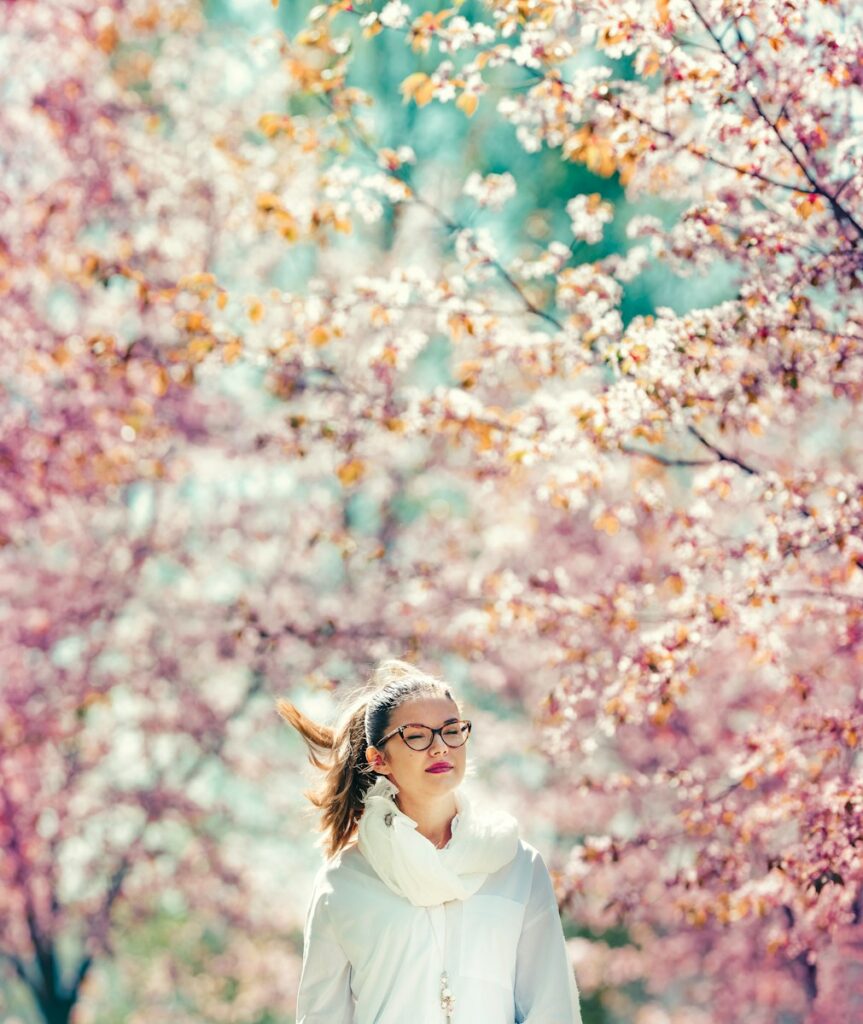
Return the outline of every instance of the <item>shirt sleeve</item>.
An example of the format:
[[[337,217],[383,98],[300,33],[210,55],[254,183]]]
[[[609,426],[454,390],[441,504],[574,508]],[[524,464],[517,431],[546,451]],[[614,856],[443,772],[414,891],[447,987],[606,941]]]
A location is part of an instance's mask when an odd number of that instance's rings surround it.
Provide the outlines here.
[[[566,946],[562,925],[550,875],[541,856],[537,852],[534,857],[531,893],[526,909],[517,951],[515,991],[516,1018],[517,1024],[582,1024],[578,989]]]
[[[303,960],[298,990],[296,1020],[297,1024],[354,1024],[354,1003],[351,988],[351,966],[333,930],[329,916],[327,893],[316,884],[305,922]]]

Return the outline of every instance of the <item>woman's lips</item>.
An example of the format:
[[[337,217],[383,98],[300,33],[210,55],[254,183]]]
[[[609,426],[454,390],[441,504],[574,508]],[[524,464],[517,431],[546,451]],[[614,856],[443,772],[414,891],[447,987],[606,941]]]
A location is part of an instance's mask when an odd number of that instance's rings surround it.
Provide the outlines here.
[[[438,762],[429,767],[425,772],[432,773],[443,773],[452,770],[453,766],[449,763],[443,762]]]

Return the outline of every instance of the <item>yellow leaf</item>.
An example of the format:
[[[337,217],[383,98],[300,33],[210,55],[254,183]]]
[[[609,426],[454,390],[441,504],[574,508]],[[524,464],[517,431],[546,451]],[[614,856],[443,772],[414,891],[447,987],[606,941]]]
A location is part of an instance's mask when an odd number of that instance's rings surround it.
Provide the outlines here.
[[[264,315],[264,306],[258,299],[254,299],[249,303],[248,313],[249,319],[254,323],[259,323],[262,319]]]
[[[610,177],[616,169],[616,163],[611,145],[605,140],[597,140],[586,146],[585,154],[586,158],[586,163],[589,169],[603,177]]]
[[[794,203],[795,210],[802,219],[807,220],[814,212],[820,212],[826,207],[822,196],[812,193],[808,193],[803,195],[798,199]]]
[[[362,459],[355,458],[351,458],[339,466],[336,471],[338,477],[343,486],[347,487],[355,483],[362,478],[365,472],[365,464]]]
[[[162,397],[167,393],[170,383],[170,377],[168,372],[164,367],[160,366],[156,368],[153,380],[151,385],[151,389],[154,395],[158,397]]]
[[[190,358],[194,361],[199,361],[211,351],[214,346],[214,339],[208,336],[195,337],[190,341],[187,347],[187,351]]]
[[[380,304],[376,304],[370,311],[369,316],[369,321],[372,326],[376,327],[380,327],[388,325],[391,319],[389,310],[384,306]]]
[[[642,70],[642,74],[647,77],[654,75],[659,69],[661,65],[661,56],[656,50],[651,50],[646,58]]]
[[[258,120],[258,126],[262,133],[270,139],[282,131],[292,137],[294,136],[294,128],[292,118],[287,115],[269,112],[260,116]]]
[[[223,359],[226,364],[231,364],[235,362],[242,352],[242,342],[238,339],[234,339],[223,346]]]
[[[256,199],[257,208],[263,212],[271,212],[275,210],[280,210],[282,205],[277,195],[271,192],[259,193]]]
[[[298,240],[300,234],[298,221],[290,212],[283,210],[279,212],[278,218],[279,230],[280,234],[290,242],[294,242]]]
[[[414,99],[418,106],[422,107],[427,104],[433,99],[435,86],[433,81],[429,78],[417,88],[414,94]]]
[[[470,117],[475,113],[478,105],[478,96],[473,93],[462,92],[456,102],[456,106],[463,111]]]
[[[217,309],[223,310],[226,306],[228,301],[228,293],[223,291],[218,294],[216,301]]]
[[[626,39],[626,32],[619,32],[613,33],[608,29],[603,29],[599,36],[597,43],[598,48],[602,48],[614,45]]]
[[[318,324],[309,331],[309,341],[318,348],[324,345],[330,340],[330,332],[325,326]]]
[[[111,54],[116,48],[120,40],[119,32],[114,24],[109,24],[97,33],[96,41],[99,48],[106,54]]]
[[[69,350],[62,342],[54,348],[51,353],[51,358],[60,366],[66,366],[71,360],[71,356]]]
[[[667,576],[663,582],[663,586],[673,594],[678,596],[684,592],[685,588],[685,583],[682,576],[677,573],[672,573]]]
[[[667,699],[662,701],[650,717],[652,724],[660,727],[665,725],[675,709],[673,702]]]
[[[421,72],[416,72],[406,77],[402,82],[400,88],[404,102],[408,102],[415,94],[418,88],[423,84],[428,81],[428,75]]]
[[[614,536],[619,532],[620,524],[618,518],[611,512],[605,512],[596,519],[593,524],[595,529],[603,531],[609,536]]]
[[[824,148],[829,144],[829,139],[825,130],[821,125],[816,125],[813,131],[817,137],[817,141],[810,142],[810,147],[814,149],[819,149]]]

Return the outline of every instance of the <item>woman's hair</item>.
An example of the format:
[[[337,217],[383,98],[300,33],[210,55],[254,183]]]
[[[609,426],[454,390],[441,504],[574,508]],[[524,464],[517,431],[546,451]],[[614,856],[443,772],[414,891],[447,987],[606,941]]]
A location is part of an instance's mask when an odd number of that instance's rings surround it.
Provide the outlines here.
[[[407,662],[395,658],[379,662],[367,684],[349,696],[334,727],[318,725],[285,699],[276,700],[276,711],[301,734],[308,748],[310,763],[325,773],[321,787],[306,795],[321,812],[321,828],[325,835],[325,848],[328,856],[333,856],[352,840],[363,811],[363,797],[374,781],[375,772],[366,760],[366,746],[376,746],[387,730],[392,712],[408,700],[423,696],[455,698],[447,684]]]

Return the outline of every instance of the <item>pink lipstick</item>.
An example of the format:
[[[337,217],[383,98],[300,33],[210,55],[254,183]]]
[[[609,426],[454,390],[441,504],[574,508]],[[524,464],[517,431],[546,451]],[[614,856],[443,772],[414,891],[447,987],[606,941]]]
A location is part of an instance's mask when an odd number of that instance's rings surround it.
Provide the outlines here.
[[[425,770],[429,773],[443,773],[452,770],[452,764],[445,762],[436,762]]]

